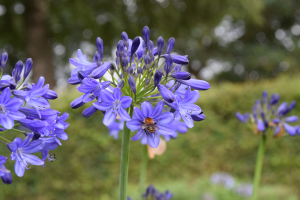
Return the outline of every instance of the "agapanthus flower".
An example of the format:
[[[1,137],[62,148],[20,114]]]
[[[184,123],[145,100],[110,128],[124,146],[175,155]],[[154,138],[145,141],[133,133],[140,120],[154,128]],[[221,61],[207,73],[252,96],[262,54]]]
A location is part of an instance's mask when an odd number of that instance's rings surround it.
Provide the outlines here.
[[[1,54],[0,81],[0,120],[1,142],[4,143],[11,152],[10,158],[15,161],[15,173],[20,177],[24,175],[25,169],[29,169],[29,165],[44,165],[45,157],[49,157],[48,154],[49,150],[52,150],[61,144],[59,139],[66,140],[68,137],[64,130],[69,126],[65,121],[68,116],[66,113],[60,116],[60,112],[50,109],[50,105],[48,99],[53,100],[57,98],[57,93],[49,88],[48,84],[44,85],[45,79],[41,76],[36,84],[31,84],[27,83],[23,84],[31,71],[33,64],[31,57],[27,59],[24,66],[22,61],[17,62],[11,76],[6,74],[2,76],[4,67],[8,57],[6,53]],[[0,176],[5,184],[13,183],[10,172],[3,165],[6,161],[5,157],[0,156]],[[11,142],[3,136],[9,131],[16,131],[24,134],[26,138],[22,140],[20,137],[17,137]],[[31,154],[41,152],[43,160]]]
[[[33,82],[31,89],[27,90],[14,90],[13,93],[15,96],[26,101],[27,104],[35,108],[38,112],[39,114],[39,110],[49,109],[50,108],[50,104],[48,100],[42,96],[45,95],[46,95],[49,89],[49,85],[47,83],[44,87],[45,80],[44,77],[40,77],[36,85]]]
[[[139,123],[145,123],[144,120],[150,116],[136,116],[137,109],[142,108],[146,105],[160,107],[159,101],[164,99],[167,113],[174,115],[170,122],[181,117],[189,128],[193,127],[195,121],[202,121],[205,117],[200,107],[194,104],[198,101],[199,95],[198,90],[206,90],[210,88],[210,84],[204,80],[191,79],[191,75],[189,72],[181,71],[182,66],[189,63],[187,55],[178,55],[174,52],[175,44],[175,38],[170,38],[166,45],[166,51],[164,51],[165,39],[161,36],[152,41],[150,35],[150,31],[149,27],[145,26],[142,32],[142,37],[135,37],[131,40],[126,32],[122,32],[120,40],[116,43],[116,63],[106,63],[103,55],[103,42],[100,37],[96,39],[97,50],[94,57],[93,62],[89,62],[79,49],[77,55],[78,59],[70,58],[70,63],[76,67],[72,72],[69,81],[70,84],[80,84],[78,90],[86,94],[74,100],[71,104],[72,109],[78,108],[90,101],[94,101],[92,106],[85,109],[82,114],[85,118],[93,115],[97,109],[101,110],[104,114],[103,122],[106,126],[110,126],[115,120],[118,113],[122,121],[127,121],[128,127],[133,125],[133,121],[139,120]],[[154,124],[150,133],[145,132],[145,128],[132,127],[132,130],[138,130],[137,134],[131,139],[136,140],[141,139],[143,145],[147,143],[153,147],[158,145],[159,141],[159,135],[163,135],[163,128],[159,130],[158,125],[165,125],[156,117],[152,118]],[[121,101],[122,98],[132,99],[132,101],[127,101],[125,108]],[[134,111],[132,117],[127,113],[126,108],[130,111]],[[118,98],[114,98],[116,90],[118,90]],[[168,131],[164,135],[171,135]]]
[[[174,120],[174,115],[170,112],[166,112],[162,113],[164,105],[162,101],[156,105],[154,109],[149,102],[145,102],[141,104],[141,109],[135,107],[133,117],[131,121],[127,122],[127,126],[130,130],[138,132],[130,139],[135,141],[142,139],[145,135],[147,138],[147,143],[153,148],[157,148],[159,144],[160,138],[159,140],[159,135],[171,135],[175,132],[167,126]]]
[[[127,109],[131,104],[132,100],[130,97],[126,96],[121,97],[121,91],[119,88],[115,88],[112,95],[108,90],[103,91],[101,98],[103,100],[100,102],[93,103],[93,106],[98,109],[104,111],[106,111],[103,120],[103,124],[107,126],[114,122],[117,117],[118,113],[122,119],[126,121],[130,121],[131,119],[130,115],[129,115],[125,109]]]
[[[9,170],[4,166],[5,162],[6,164],[7,158],[3,156],[0,156],[0,176],[3,182],[3,183],[7,184],[11,184],[12,182],[12,177]]]
[[[173,131],[175,132],[171,135],[164,135],[165,140],[168,141],[172,138],[177,138],[178,134],[178,132],[182,134],[186,133],[188,131],[188,127],[187,127],[186,123],[179,120],[174,120],[170,125],[171,129],[175,130]]]
[[[294,109],[296,105],[296,101],[292,101],[289,105],[286,101],[278,105],[280,97],[278,94],[272,94],[269,101],[268,100],[267,92],[265,90],[262,94],[262,103],[260,100],[256,100],[254,105],[252,108],[252,113],[248,113],[242,114],[238,112],[236,114],[237,119],[244,123],[248,123],[252,124],[253,130],[257,133],[262,133],[266,134],[270,132],[274,137],[279,137],[283,136],[285,132],[294,137],[297,133],[297,126],[293,126],[288,123],[293,123],[298,121],[299,117],[294,115],[288,116],[289,113]]]
[[[43,165],[44,161],[34,155],[32,155],[32,153],[36,153],[40,151],[44,146],[45,145],[43,141],[39,140],[32,141],[33,134],[29,134],[22,142],[22,139],[18,137],[11,143],[7,144],[8,149],[12,152],[10,158],[15,161],[15,172],[17,176],[21,177],[24,175],[25,169],[29,169],[29,164],[34,165]]]
[[[184,98],[180,97],[181,96],[176,96],[176,100],[172,103],[170,103],[166,101],[165,103],[176,111],[174,114],[175,114],[175,118],[178,119],[182,118],[183,120],[189,128],[192,128],[194,125],[192,115],[197,115],[201,113],[202,112],[201,108],[197,105],[193,104],[196,103],[200,95],[198,91],[191,91],[191,88],[188,88],[186,91]]]

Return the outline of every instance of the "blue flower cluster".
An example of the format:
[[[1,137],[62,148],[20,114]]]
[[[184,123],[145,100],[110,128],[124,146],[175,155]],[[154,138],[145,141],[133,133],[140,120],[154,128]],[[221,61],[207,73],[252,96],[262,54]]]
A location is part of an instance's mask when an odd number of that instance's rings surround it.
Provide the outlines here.
[[[296,101],[292,101],[289,105],[286,101],[280,104],[279,105],[280,97],[278,94],[272,94],[268,101],[268,96],[266,90],[262,94],[262,103],[260,100],[256,100],[254,105],[252,108],[252,113],[248,113],[242,114],[238,112],[235,114],[238,120],[244,123],[250,123],[254,126],[251,126],[256,133],[262,133],[266,134],[266,133],[270,132],[275,138],[283,136],[286,131],[289,135],[294,136],[300,133],[300,126],[293,126],[287,123],[297,122],[299,119],[299,117],[294,115],[292,117],[287,115],[294,109],[296,105]]]
[[[146,200],[168,200],[172,199],[173,195],[172,193],[171,193],[167,190],[163,193],[160,192],[151,185],[149,185],[147,189],[146,188],[146,192],[143,195],[143,199]],[[129,196],[127,199],[128,200],[132,200]]]
[[[7,53],[3,52],[1,56],[0,61],[0,74],[1,78],[0,83],[0,128],[1,134],[0,141],[6,145],[11,154],[10,156],[11,160],[15,161],[15,172],[17,176],[21,177],[25,174],[25,169],[29,169],[31,165],[44,165],[46,159],[53,161],[55,156],[49,156],[49,151],[54,149],[61,145],[60,139],[63,140],[68,140],[68,135],[63,131],[70,125],[64,121],[69,117],[67,113],[60,115],[60,112],[50,109],[50,104],[48,100],[53,100],[57,98],[57,93],[50,89],[48,84],[44,85],[45,80],[44,77],[40,77],[37,83],[28,84],[28,83],[23,84],[32,69],[33,63],[31,58],[27,59],[25,65],[20,61],[17,62],[11,76],[9,75],[3,75],[3,70],[7,61],[8,57]],[[4,183],[8,184],[12,183],[12,177],[9,170],[6,169],[4,165],[7,160],[6,157],[0,156],[0,176]],[[24,136],[26,138],[16,137],[12,142],[3,137],[4,133],[8,132],[13,131],[20,133],[20,136]],[[31,153],[41,152],[42,159]]]
[[[126,122],[128,128],[137,132],[132,138],[132,140],[142,140],[143,145],[147,143],[153,148],[157,148],[160,140],[159,136],[163,136],[167,138],[176,137],[175,128],[170,126],[174,121],[178,122],[182,119],[187,127],[179,126],[179,132],[185,132],[194,126],[194,121],[201,121],[206,118],[200,107],[195,104],[199,98],[199,92],[196,90],[207,90],[211,86],[205,81],[191,78],[191,74],[182,70],[182,66],[189,63],[187,56],[176,55],[172,53],[175,42],[175,38],[170,38],[167,43],[165,52],[163,54],[164,40],[161,36],[157,40],[157,47],[150,39],[150,30],[146,25],[142,32],[143,37],[135,37],[133,40],[129,39],[126,32],[121,33],[121,40],[117,43],[116,58],[115,64],[110,62],[104,62],[103,57],[103,43],[102,39],[98,37],[96,41],[97,50],[94,55],[93,62],[87,61],[86,56],[82,54],[81,50],[78,50],[77,55],[78,59],[71,58],[69,62],[76,67],[72,72],[68,82],[73,85],[80,84],[77,89],[83,94],[71,103],[71,108],[78,108],[91,101],[94,101],[92,105],[84,110],[82,114],[85,118],[92,115],[98,110],[104,113],[103,124],[113,131],[112,135],[116,138],[118,137],[118,131],[124,128],[114,121],[117,119]]]

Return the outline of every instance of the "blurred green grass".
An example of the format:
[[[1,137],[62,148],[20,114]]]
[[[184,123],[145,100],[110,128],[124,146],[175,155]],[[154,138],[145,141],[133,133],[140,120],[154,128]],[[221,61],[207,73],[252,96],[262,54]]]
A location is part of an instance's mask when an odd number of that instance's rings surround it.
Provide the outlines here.
[[[175,194],[173,200],[192,199],[200,199],[201,195],[208,193],[214,194],[219,200],[226,200],[245,199],[219,186],[211,185],[208,178],[213,172],[222,171],[230,173],[241,182],[251,182],[254,168],[259,137],[255,135],[234,117],[236,111],[245,112],[250,110],[256,98],[260,98],[262,90],[266,90],[270,93],[279,93],[282,101],[288,101],[295,100],[300,103],[300,81],[298,77],[282,76],[273,80],[236,84],[223,82],[212,84],[211,90],[200,92],[199,104],[206,115],[206,120],[196,123],[194,128],[185,135],[181,135],[176,139],[169,142],[165,154],[149,161],[148,170],[148,183],[152,183],[161,191],[168,189]],[[4,199],[38,199],[42,200],[79,199],[99,199],[104,200],[117,199],[121,140],[115,140],[109,136],[107,129],[102,123],[102,114],[98,112],[88,119],[81,117],[81,111],[88,106],[73,111],[69,106],[70,102],[81,94],[73,88],[62,92],[57,100],[52,102],[52,108],[64,112],[70,113],[69,121],[70,126],[67,130],[69,141],[63,141],[63,145],[52,152],[56,155],[57,159],[54,163],[47,162],[44,168],[35,166],[25,172],[25,177],[19,178],[13,173],[13,185],[1,185],[0,196]],[[278,139],[268,138],[259,195],[260,200],[286,199],[290,200],[299,199],[300,173],[300,136],[294,137],[287,136]],[[129,180],[129,196],[135,197],[137,192],[141,152],[140,142],[131,142],[130,153]],[[9,152],[5,148],[1,148],[0,155],[8,156]],[[295,109],[291,114],[300,115],[300,106]],[[7,167],[13,171],[13,162],[9,161]]]

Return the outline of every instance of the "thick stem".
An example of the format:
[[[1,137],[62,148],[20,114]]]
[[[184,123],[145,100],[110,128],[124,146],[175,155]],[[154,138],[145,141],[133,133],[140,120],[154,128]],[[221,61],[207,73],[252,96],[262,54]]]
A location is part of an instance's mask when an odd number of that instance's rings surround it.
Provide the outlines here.
[[[126,125],[126,121],[124,121],[123,135],[122,137],[121,156],[120,172],[119,187],[119,200],[126,200],[127,198],[127,189],[128,175],[129,157],[130,139],[130,129],[128,129]],[[131,117],[132,117],[133,111],[133,106],[131,106],[129,112]]]
[[[140,197],[142,200],[142,194],[144,193],[145,189],[146,180],[147,176],[147,170],[148,154],[147,145],[143,145],[142,148],[143,148],[142,151],[142,156],[140,172],[140,180],[139,191]]]
[[[265,149],[266,140],[266,136],[263,132],[259,146],[257,157],[255,170],[254,183],[253,181],[254,188],[252,198],[252,200],[256,200],[257,198],[257,192],[259,185],[261,174],[263,162],[264,153]]]

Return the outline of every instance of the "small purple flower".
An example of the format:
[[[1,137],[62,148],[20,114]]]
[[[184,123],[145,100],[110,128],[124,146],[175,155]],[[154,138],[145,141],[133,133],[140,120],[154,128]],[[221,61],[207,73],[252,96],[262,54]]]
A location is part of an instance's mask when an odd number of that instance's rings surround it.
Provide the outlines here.
[[[86,94],[84,95],[82,101],[85,103],[89,102],[96,98],[98,99],[98,102],[101,98],[101,91],[106,88],[110,85],[110,81],[100,82],[96,81],[95,79],[89,78],[85,78],[82,80],[82,84],[76,89],[81,92]]]
[[[147,189],[146,188],[146,192],[143,194],[143,198],[148,199],[165,200],[170,200],[173,196],[174,195],[167,190],[163,193],[162,193],[157,190],[151,185],[149,185]]]
[[[166,76],[170,73],[172,66],[173,60],[172,62],[172,58],[169,54],[166,58],[166,60],[164,68],[166,75]]]
[[[7,89],[4,89],[0,96],[0,124],[6,129],[10,129],[14,127],[14,120],[18,120],[26,118],[26,117],[23,113],[19,112],[19,110],[21,107],[23,103],[24,102],[20,99],[15,97],[11,98],[11,91],[9,88],[5,88]]]
[[[249,119],[249,114],[247,113],[243,114],[245,115],[240,114],[242,113],[236,112],[235,117],[236,115],[237,119],[244,123],[248,123],[247,122]]]
[[[222,172],[219,172],[212,174],[210,178],[211,182],[214,184],[222,185],[227,189],[231,189],[233,188],[235,184],[235,180],[234,179],[230,174]]]
[[[154,85],[157,86],[160,82],[163,74],[162,73],[160,69],[159,69],[155,72],[154,77]]]
[[[23,69],[23,63],[22,61],[18,61],[15,66],[15,68],[12,73],[12,76],[15,83],[17,83],[20,79],[21,73]]]
[[[12,177],[9,170],[8,171],[4,165],[7,160],[7,158],[3,156],[0,156],[0,176],[3,182],[3,183],[7,184],[11,184],[12,182]]]
[[[130,87],[134,94],[136,94],[136,86],[135,81],[133,77],[134,76],[129,76],[128,82]]]
[[[164,103],[162,101],[157,104],[154,110],[152,106],[149,102],[144,102],[141,106],[141,110],[135,106],[134,111],[133,119],[126,124],[129,129],[133,131],[137,131],[137,133],[130,139],[136,141],[142,139],[145,135],[147,138],[147,143],[153,148],[157,148],[159,144],[160,138],[159,140],[159,135],[171,135],[175,132],[169,128],[169,123],[173,122],[174,116],[171,112],[166,112],[162,113],[164,107]]]
[[[137,50],[140,44],[140,39],[141,38],[137,37],[132,41],[131,50],[131,55],[133,55]]]
[[[192,128],[194,125],[192,115],[197,115],[201,113],[202,111],[200,107],[194,104],[195,103],[196,103],[199,98],[199,94],[200,95],[198,91],[191,91],[191,88],[188,88],[186,91],[184,98],[180,97],[181,96],[176,96],[176,100],[172,103],[170,103],[166,102],[167,105],[172,108],[176,110],[175,114],[175,118],[178,119],[179,117],[180,116],[186,124],[187,124],[188,128]]]
[[[16,97],[20,98],[26,101],[28,105],[32,106],[33,107],[39,112],[39,110],[49,109],[50,108],[50,104],[46,98],[42,97],[43,95],[47,94],[47,93],[49,89],[49,85],[47,84],[44,86],[43,86],[45,81],[44,77],[40,77],[37,83],[38,84],[35,84],[33,83],[30,90],[14,90],[13,93]]]
[[[45,145],[43,141],[39,140],[31,141],[33,136],[33,134],[29,134],[22,142],[22,139],[18,137],[11,143],[7,144],[8,149],[12,152],[10,156],[11,160],[15,160],[15,172],[17,176],[21,177],[24,175],[25,169],[29,169],[29,164],[34,165],[43,165],[44,163],[45,162],[36,156],[31,154],[32,153],[36,153],[42,150],[44,146]]]
[[[132,119],[125,109],[129,107],[131,105],[132,101],[131,97],[125,96],[121,97],[121,91],[119,88],[115,88],[113,92],[113,94],[107,90],[103,90],[101,98],[102,101],[100,102],[93,103],[94,107],[98,109],[106,112],[103,119],[103,124],[107,126],[108,126],[115,121],[118,113],[122,120],[129,121]]]

